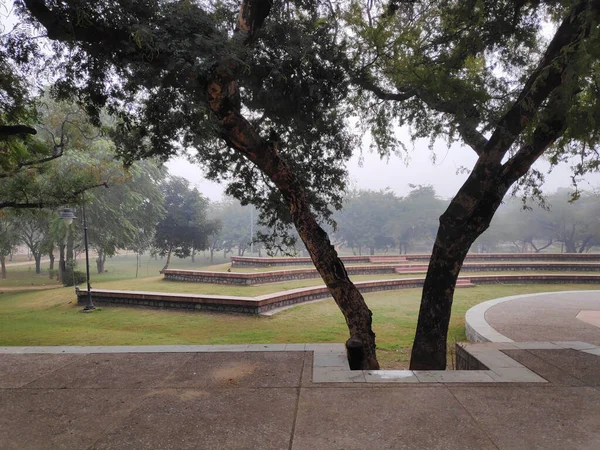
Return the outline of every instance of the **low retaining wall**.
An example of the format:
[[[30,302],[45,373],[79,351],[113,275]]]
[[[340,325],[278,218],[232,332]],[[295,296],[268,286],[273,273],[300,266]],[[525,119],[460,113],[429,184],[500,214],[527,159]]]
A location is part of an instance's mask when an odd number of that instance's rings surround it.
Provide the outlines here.
[[[588,261],[600,261],[600,253],[573,254],[569,253],[493,253],[488,254],[468,254],[466,258],[466,262],[473,261],[577,261],[583,262]],[[232,256],[231,261],[233,266],[267,267],[276,266],[312,265],[312,259],[305,257],[238,257]],[[423,262],[428,262],[430,258],[430,254],[408,254],[404,255],[353,256],[341,256],[340,259],[345,263],[350,264],[373,263],[400,263],[408,261]]]
[[[135,291],[124,291],[92,289],[92,300],[96,303],[102,305],[123,305],[191,310],[198,310],[252,314],[266,313],[274,309],[330,297],[329,292],[325,286],[301,288],[255,297],[242,297],[190,294],[181,294]],[[456,287],[464,287],[471,286],[470,281],[476,284],[504,284],[545,283],[600,284],[600,275],[579,275],[553,274],[533,275],[511,275],[460,277]],[[423,287],[424,278],[399,279],[356,282],[355,284],[362,293]],[[78,302],[82,304],[86,303],[86,291],[76,288]]]
[[[317,278],[320,276],[316,269],[312,268],[296,269],[253,273],[219,272],[190,270],[168,269],[163,271],[164,279],[170,281],[199,282],[206,283],[238,285],[251,285],[303,279]],[[393,274],[398,265],[381,265],[355,266],[351,266],[345,267],[349,275],[364,275]]]
[[[307,268],[254,273],[215,272],[190,270],[168,269],[163,271],[164,279],[170,281],[197,282],[206,283],[236,285],[251,285],[314,278],[319,278],[318,270]],[[600,272],[600,263],[536,262],[514,263],[465,263],[461,272],[492,271],[581,271]],[[353,266],[345,267],[349,275],[373,275],[398,273],[403,274],[409,274],[426,273],[428,266],[424,264],[414,264],[396,265],[377,264],[373,265]]]
[[[247,257],[231,256],[230,259],[233,266],[237,267],[241,266],[260,267],[283,266],[306,265],[314,265],[310,257]],[[340,258],[344,263],[353,264],[370,263],[370,256],[341,256]]]

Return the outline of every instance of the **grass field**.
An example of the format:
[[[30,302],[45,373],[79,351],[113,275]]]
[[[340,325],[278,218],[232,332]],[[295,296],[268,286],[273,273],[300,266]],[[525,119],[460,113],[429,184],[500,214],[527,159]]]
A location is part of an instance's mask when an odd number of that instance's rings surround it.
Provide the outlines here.
[[[270,317],[169,311],[120,307],[101,308],[92,314],[81,314],[72,288],[59,288],[51,290],[0,294],[0,345],[12,346],[31,345],[144,345],[201,344],[343,342],[347,339],[347,330],[342,316],[334,302],[330,300],[297,306]],[[374,314],[374,329],[376,333],[380,361],[383,368],[406,368],[417,318],[420,295],[420,289],[410,289],[369,294],[365,297]],[[589,285],[514,285],[510,286],[482,286],[456,291],[449,335],[449,344],[464,340],[464,314],[471,306],[492,298],[524,293],[597,288]]]

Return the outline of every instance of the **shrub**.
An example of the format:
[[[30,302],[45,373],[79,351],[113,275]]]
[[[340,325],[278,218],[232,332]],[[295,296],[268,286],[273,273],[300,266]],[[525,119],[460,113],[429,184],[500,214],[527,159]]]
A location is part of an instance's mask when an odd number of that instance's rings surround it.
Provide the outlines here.
[[[78,271],[66,271],[62,277],[62,284],[65,286],[69,286],[80,285],[86,282],[86,274],[82,272]]]

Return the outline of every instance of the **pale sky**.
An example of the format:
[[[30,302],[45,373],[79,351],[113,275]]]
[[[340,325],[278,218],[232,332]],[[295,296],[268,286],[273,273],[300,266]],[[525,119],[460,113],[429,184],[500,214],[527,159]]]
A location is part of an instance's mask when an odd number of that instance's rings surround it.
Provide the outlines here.
[[[433,164],[427,140],[415,141],[414,148],[406,134],[405,144],[408,149],[407,159],[394,155],[390,156],[389,161],[382,161],[377,154],[369,153],[366,149],[363,155],[363,165],[359,165],[359,155],[353,157],[348,165],[352,185],[359,188],[376,190],[389,188],[400,196],[407,194],[410,190],[409,184],[433,185],[438,195],[444,198],[453,197],[467,177],[468,173],[456,173],[461,166],[471,169],[476,160],[476,154],[468,147],[455,144],[448,148],[445,142],[439,141],[435,143],[436,160]],[[218,201],[223,197],[223,185],[205,180],[199,167],[191,164],[181,157],[167,162],[168,169],[175,175],[185,177],[205,195],[212,200]],[[564,164],[555,168],[551,174],[546,176],[544,191],[550,193],[560,187],[568,187],[571,183],[569,164]],[[597,173],[587,176],[578,188],[591,190],[600,186],[600,178]],[[549,165],[543,161],[538,161],[535,167],[546,173]]]

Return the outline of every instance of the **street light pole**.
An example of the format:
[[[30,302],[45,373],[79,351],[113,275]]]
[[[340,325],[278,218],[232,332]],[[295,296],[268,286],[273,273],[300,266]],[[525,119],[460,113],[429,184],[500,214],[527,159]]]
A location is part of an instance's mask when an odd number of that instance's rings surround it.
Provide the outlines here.
[[[82,311],[87,312],[95,310],[96,308],[92,301],[90,281],[89,259],[88,238],[88,230],[85,209],[85,200],[83,192],[82,195],[82,209],[83,215],[84,235],[84,239],[86,262],[86,272],[87,294],[87,303]],[[66,208],[61,211],[60,215],[68,228],[71,225],[74,219],[76,218],[71,208]],[[73,285],[75,280],[73,275]]]
[[[93,304],[91,296],[90,275],[89,261],[88,238],[88,230],[86,217],[85,206],[85,202],[84,193],[82,193],[82,210],[83,214],[84,236],[84,241],[86,261],[86,271],[87,293],[87,303],[85,307],[84,306],[84,311],[91,311],[96,309],[95,305]]]
[[[254,256],[254,251],[253,240],[254,230],[253,211],[253,205],[250,205],[250,231],[251,237],[250,235],[251,241],[251,256]]]

